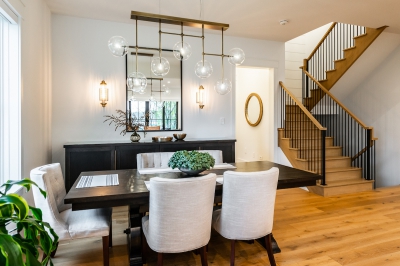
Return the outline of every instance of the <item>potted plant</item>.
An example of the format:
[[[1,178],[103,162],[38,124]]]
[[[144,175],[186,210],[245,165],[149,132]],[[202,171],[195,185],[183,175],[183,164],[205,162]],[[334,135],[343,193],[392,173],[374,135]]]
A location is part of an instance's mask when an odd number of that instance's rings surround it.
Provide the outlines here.
[[[196,175],[208,169],[212,168],[215,164],[215,159],[208,153],[204,153],[196,151],[188,151],[184,150],[175,152],[168,162],[168,166],[173,169],[177,168],[188,175]]]
[[[57,235],[48,223],[42,221],[42,213],[40,209],[29,206],[26,200],[18,194],[8,192],[15,185],[23,186],[29,191],[32,185],[37,186],[34,182],[28,179],[24,179],[19,181],[8,181],[0,187],[0,265],[13,266],[25,266],[47,265],[49,261],[51,266],[53,264],[49,255],[57,248],[58,239]],[[38,249],[42,249],[44,255],[40,262]],[[38,188],[44,197],[46,197],[46,192]],[[14,225],[15,229],[9,231]]]

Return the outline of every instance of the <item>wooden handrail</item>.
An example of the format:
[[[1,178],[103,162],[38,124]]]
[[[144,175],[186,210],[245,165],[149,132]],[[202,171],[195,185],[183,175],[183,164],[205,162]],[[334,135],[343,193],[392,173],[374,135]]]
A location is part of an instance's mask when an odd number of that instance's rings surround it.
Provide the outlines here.
[[[286,88],[282,81],[279,82],[280,85],[286,92],[295,102],[300,108],[319,130],[327,130],[326,128],[321,125],[309,111],[291,92]]]
[[[306,59],[307,61],[311,59],[312,57],[316,52],[326,38],[333,29],[337,23],[338,22],[333,22],[329,29],[328,30],[317,45],[312,52],[308,58]]]
[[[367,126],[357,117],[348,109],[334,96],[322,85],[312,76],[311,76],[309,72],[307,72],[303,67],[303,72],[319,86],[323,92],[330,96],[342,109],[346,112],[359,124],[365,129],[370,129],[372,130],[371,135],[371,140],[377,140],[377,138],[374,138],[373,135],[373,127],[369,127]]]

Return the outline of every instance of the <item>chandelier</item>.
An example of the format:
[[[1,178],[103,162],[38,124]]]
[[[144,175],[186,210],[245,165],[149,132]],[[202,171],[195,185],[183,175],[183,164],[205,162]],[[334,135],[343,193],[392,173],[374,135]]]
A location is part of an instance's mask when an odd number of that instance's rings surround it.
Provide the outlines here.
[[[136,67],[135,71],[129,74],[127,80],[127,87],[134,92],[143,93],[147,85],[147,78],[138,69],[138,62],[137,58],[139,49],[158,50],[158,56],[153,58],[151,62],[151,71],[155,76],[162,77],[168,74],[170,67],[168,60],[162,56],[162,50],[161,46],[162,34],[176,35],[181,36],[181,40],[174,45],[172,50],[176,59],[181,60],[187,60],[192,54],[191,45],[183,41],[185,37],[190,37],[201,38],[202,42],[202,58],[195,66],[195,75],[201,79],[205,79],[211,76],[213,68],[210,62],[205,60],[205,56],[217,56],[221,57],[222,66],[221,79],[215,83],[214,88],[217,93],[224,95],[230,92],[232,88],[232,82],[224,76],[224,58],[228,58],[228,62],[233,65],[239,65],[243,63],[245,55],[242,49],[238,48],[231,49],[228,54],[224,54],[224,49],[223,32],[229,28],[229,24],[218,23],[198,20],[154,14],[132,11],[131,14],[131,19],[134,19],[136,23],[136,41],[135,46],[129,46],[125,39],[120,36],[113,36],[108,42],[108,47],[113,55],[119,57],[125,56],[129,48],[134,48],[136,56]],[[159,48],[148,48],[138,46],[138,20],[142,21],[155,22],[159,24]],[[217,30],[221,30],[221,37],[222,41],[221,54],[204,53],[204,43],[205,39],[204,34],[204,29]],[[163,24],[181,25],[181,33],[177,33],[162,31],[161,26]],[[183,26],[202,28],[202,35],[192,35],[183,33]]]

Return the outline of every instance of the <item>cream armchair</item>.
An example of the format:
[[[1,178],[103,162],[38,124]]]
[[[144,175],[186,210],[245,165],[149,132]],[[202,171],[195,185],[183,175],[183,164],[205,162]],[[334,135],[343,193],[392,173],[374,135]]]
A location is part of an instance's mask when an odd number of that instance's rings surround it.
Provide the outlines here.
[[[158,253],[158,265],[162,265],[163,258],[162,253],[179,253],[187,251],[200,249],[202,265],[207,265],[207,261],[206,246],[210,240],[213,205],[216,181],[216,174],[209,174],[201,177],[174,179],[170,179],[155,177],[150,179],[150,215],[142,217],[142,227],[144,235],[143,242],[143,254],[146,255],[147,243],[150,248]]]
[[[30,173],[31,180],[37,183],[39,187],[47,192],[47,197],[45,198],[41,195],[38,188],[33,187],[33,193],[36,207],[42,209],[43,220],[49,223],[58,235],[60,241],[65,240],[71,240],[80,238],[97,237],[102,237],[103,247],[103,264],[109,266],[109,246],[112,247],[111,219],[112,209],[96,209],[77,211],[72,211],[70,204],[64,204],[64,200],[66,193],[61,167],[59,163],[55,163],[35,168]]]
[[[279,172],[279,169],[274,167],[267,171],[253,172],[241,172],[225,171],[223,181],[222,208],[213,213],[212,224],[214,229],[224,237],[231,240],[231,265],[234,265],[235,255],[235,240],[252,240],[264,237],[266,242],[266,247],[271,265],[276,265],[272,252],[271,237],[273,223],[275,199]]]

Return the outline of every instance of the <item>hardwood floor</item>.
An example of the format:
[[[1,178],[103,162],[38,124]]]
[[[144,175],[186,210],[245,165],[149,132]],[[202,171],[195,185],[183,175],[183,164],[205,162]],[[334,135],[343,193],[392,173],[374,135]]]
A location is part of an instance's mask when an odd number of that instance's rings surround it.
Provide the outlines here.
[[[374,191],[357,193],[325,198],[300,189],[278,190],[276,202],[274,228],[273,233],[282,251],[280,254],[275,254],[276,263],[281,266],[330,266],[347,265],[373,266],[400,265],[400,186],[378,189]],[[86,266],[102,265],[102,244],[100,239],[77,240],[60,244],[54,262],[55,266],[76,265]],[[113,239],[114,245],[110,252],[110,266],[123,266],[128,265],[126,241],[126,236],[122,232],[127,226],[126,208],[116,208],[113,215]],[[250,244],[237,240],[236,253],[236,265],[269,265],[267,253],[258,243]],[[230,251],[230,241],[225,239],[213,232],[209,246],[208,261],[210,265],[229,265]],[[179,254],[165,254],[164,265],[201,265],[200,256],[190,252]],[[156,265],[156,254],[149,251],[148,266]]]

